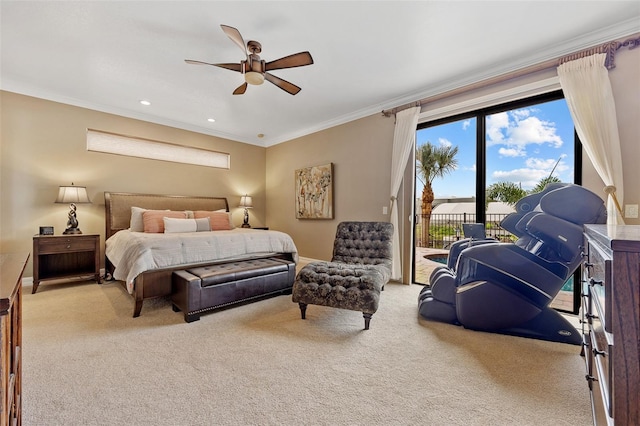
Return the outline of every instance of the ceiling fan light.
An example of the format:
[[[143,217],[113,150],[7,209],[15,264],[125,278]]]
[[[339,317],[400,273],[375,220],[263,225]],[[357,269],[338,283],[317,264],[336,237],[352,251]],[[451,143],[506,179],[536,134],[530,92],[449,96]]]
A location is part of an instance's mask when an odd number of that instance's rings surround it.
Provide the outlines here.
[[[249,84],[255,85],[259,85],[263,84],[264,80],[264,75],[258,72],[252,71],[250,71],[245,73],[245,81]]]

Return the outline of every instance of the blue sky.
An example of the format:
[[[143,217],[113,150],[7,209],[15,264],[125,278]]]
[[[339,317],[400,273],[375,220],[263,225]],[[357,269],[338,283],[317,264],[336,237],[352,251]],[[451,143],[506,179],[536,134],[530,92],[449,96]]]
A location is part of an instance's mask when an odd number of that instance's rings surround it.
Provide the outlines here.
[[[486,180],[487,186],[500,181],[513,182],[521,185],[523,189],[530,190],[539,180],[548,176],[556,164],[560,160],[553,173],[564,182],[573,182],[573,171],[574,157],[573,148],[574,132],[573,123],[565,101],[559,100],[503,112],[487,117],[487,175]],[[435,145],[451,145],[459,147],[457,169],[443,178],[436,178],[433,187],[436,198],[461,197],[475,196],[476,164],[476,119],[472,118],[417,131],[417,144],[421,145],[428,141]],[[421,197],[422,185],[419,179],[416,184],[416,196]]]

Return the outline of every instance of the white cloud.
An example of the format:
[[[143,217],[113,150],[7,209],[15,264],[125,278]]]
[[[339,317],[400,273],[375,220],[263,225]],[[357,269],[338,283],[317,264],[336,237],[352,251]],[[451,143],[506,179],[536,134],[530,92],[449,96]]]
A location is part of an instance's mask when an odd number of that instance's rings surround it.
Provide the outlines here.
[[[519,156],[526,155],[526,149],[528,145],[538,145],[549,144],[555,148],[560,148],[563,144],[562,138],[557,134],[555,123],[542,120],[532,114],[536,109],[522,109],[499,113],[487,117],[487,146],[502,145],[506,145],[505,156],[512,156],[517,151]]]
[[[556,159],[547,159],[533,158],[529,158],[524,162],[528,168],[544,170],[549,173],[553,170],[555,175],[555,172],[561,172],[571,169],[564,161]],[[564,156],[560,157],[563,158]],[[555,171],[554,169],[555,165]]]
[[[517,126],[513,127],[510,132],[508,140],[508,143],[519,145],[538,144],[548,143],[557,148],[561,147],[563,143],[562,139],[556,134],[556,128],[554,123],[546,121],[543,121],[536,117],[530,117],[517,122]]]
[[[489,146],[504,143],[504,138],[503,131],[506,131],[509,127],[509,115],[505,112],[489,115],[486,120],[487,136],[487,145]]]
[[[525,156],[526,152],[521,147],[511,148],[505,148],[501,147],[498,151],[499,155],[505,157],[516,157]]]
[[[471,125],[471,120],[464,120],[462,124],[462,129],[465,130]]]
[[[493,182],[487,182],[488,186],[493,183],[505,181],[519,183],[523,189],[528,190],[532,188],[542,179],[547,177],[549,173],[548,171],[529,168],[522,168],[506,171],[495,171],[491,176]]]
[[[553,169],[553,175],[557,176],[558,174],[571,169],[566,163],[561,160],[553,159],[529,158],[525,162],[526,167],[512,170],[500,170],[493,172],[491,176],[493,182],[488,182],[489,185],[493,183],[504,181],[519,183],[523,189],[531,189],[542,179],[548,177]],[[556,161],[559,164],[556,166]]]
[[[450,147],[453,145],[452,142],[451,142],[445,138],[439,138],[438,141],[439,145],[443,147]]]
[[[515,119],[523,119],[529,117],[534,110],[535,109],[533,109],[529,108],[525,109],[514,110],[510,112],[517,118]]]

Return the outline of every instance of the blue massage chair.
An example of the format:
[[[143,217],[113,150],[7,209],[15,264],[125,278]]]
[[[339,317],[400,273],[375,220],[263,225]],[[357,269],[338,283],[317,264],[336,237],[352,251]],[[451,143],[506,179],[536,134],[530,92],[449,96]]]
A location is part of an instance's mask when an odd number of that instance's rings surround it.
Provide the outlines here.
[[[583,224],[606,224],[606,209],[603,201],[594,193],[578,185],[562,183],[548,184],[543,191],[522,198],[515,206],[516,211],[505,218],[499,225],[517,237],[516,243],[505,243],[489,238],[466,238],[453,244],[449,253],[447,265],[435,269],[430,276],[430,285],[419,293],[419,314],[426,319],[460,325],[470,329],[579,345],[583,342],[579,332],[562,315],[548,306],[566,282],[574,273],[582,261]]]

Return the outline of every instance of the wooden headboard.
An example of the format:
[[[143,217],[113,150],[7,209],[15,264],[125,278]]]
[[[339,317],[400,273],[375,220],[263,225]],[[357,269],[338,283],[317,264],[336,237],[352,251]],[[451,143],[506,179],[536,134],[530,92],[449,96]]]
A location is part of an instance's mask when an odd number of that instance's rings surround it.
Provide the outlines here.
[[[225,197],[186,196],[172,195],[144,194],[113,192],[104,192],[105,204],[105,240],[117,232],[130,227],[131,209],[133,206],[147,209],[162,210],[206,210],[211,211],[223,209],[229,211],[228,201]]]

